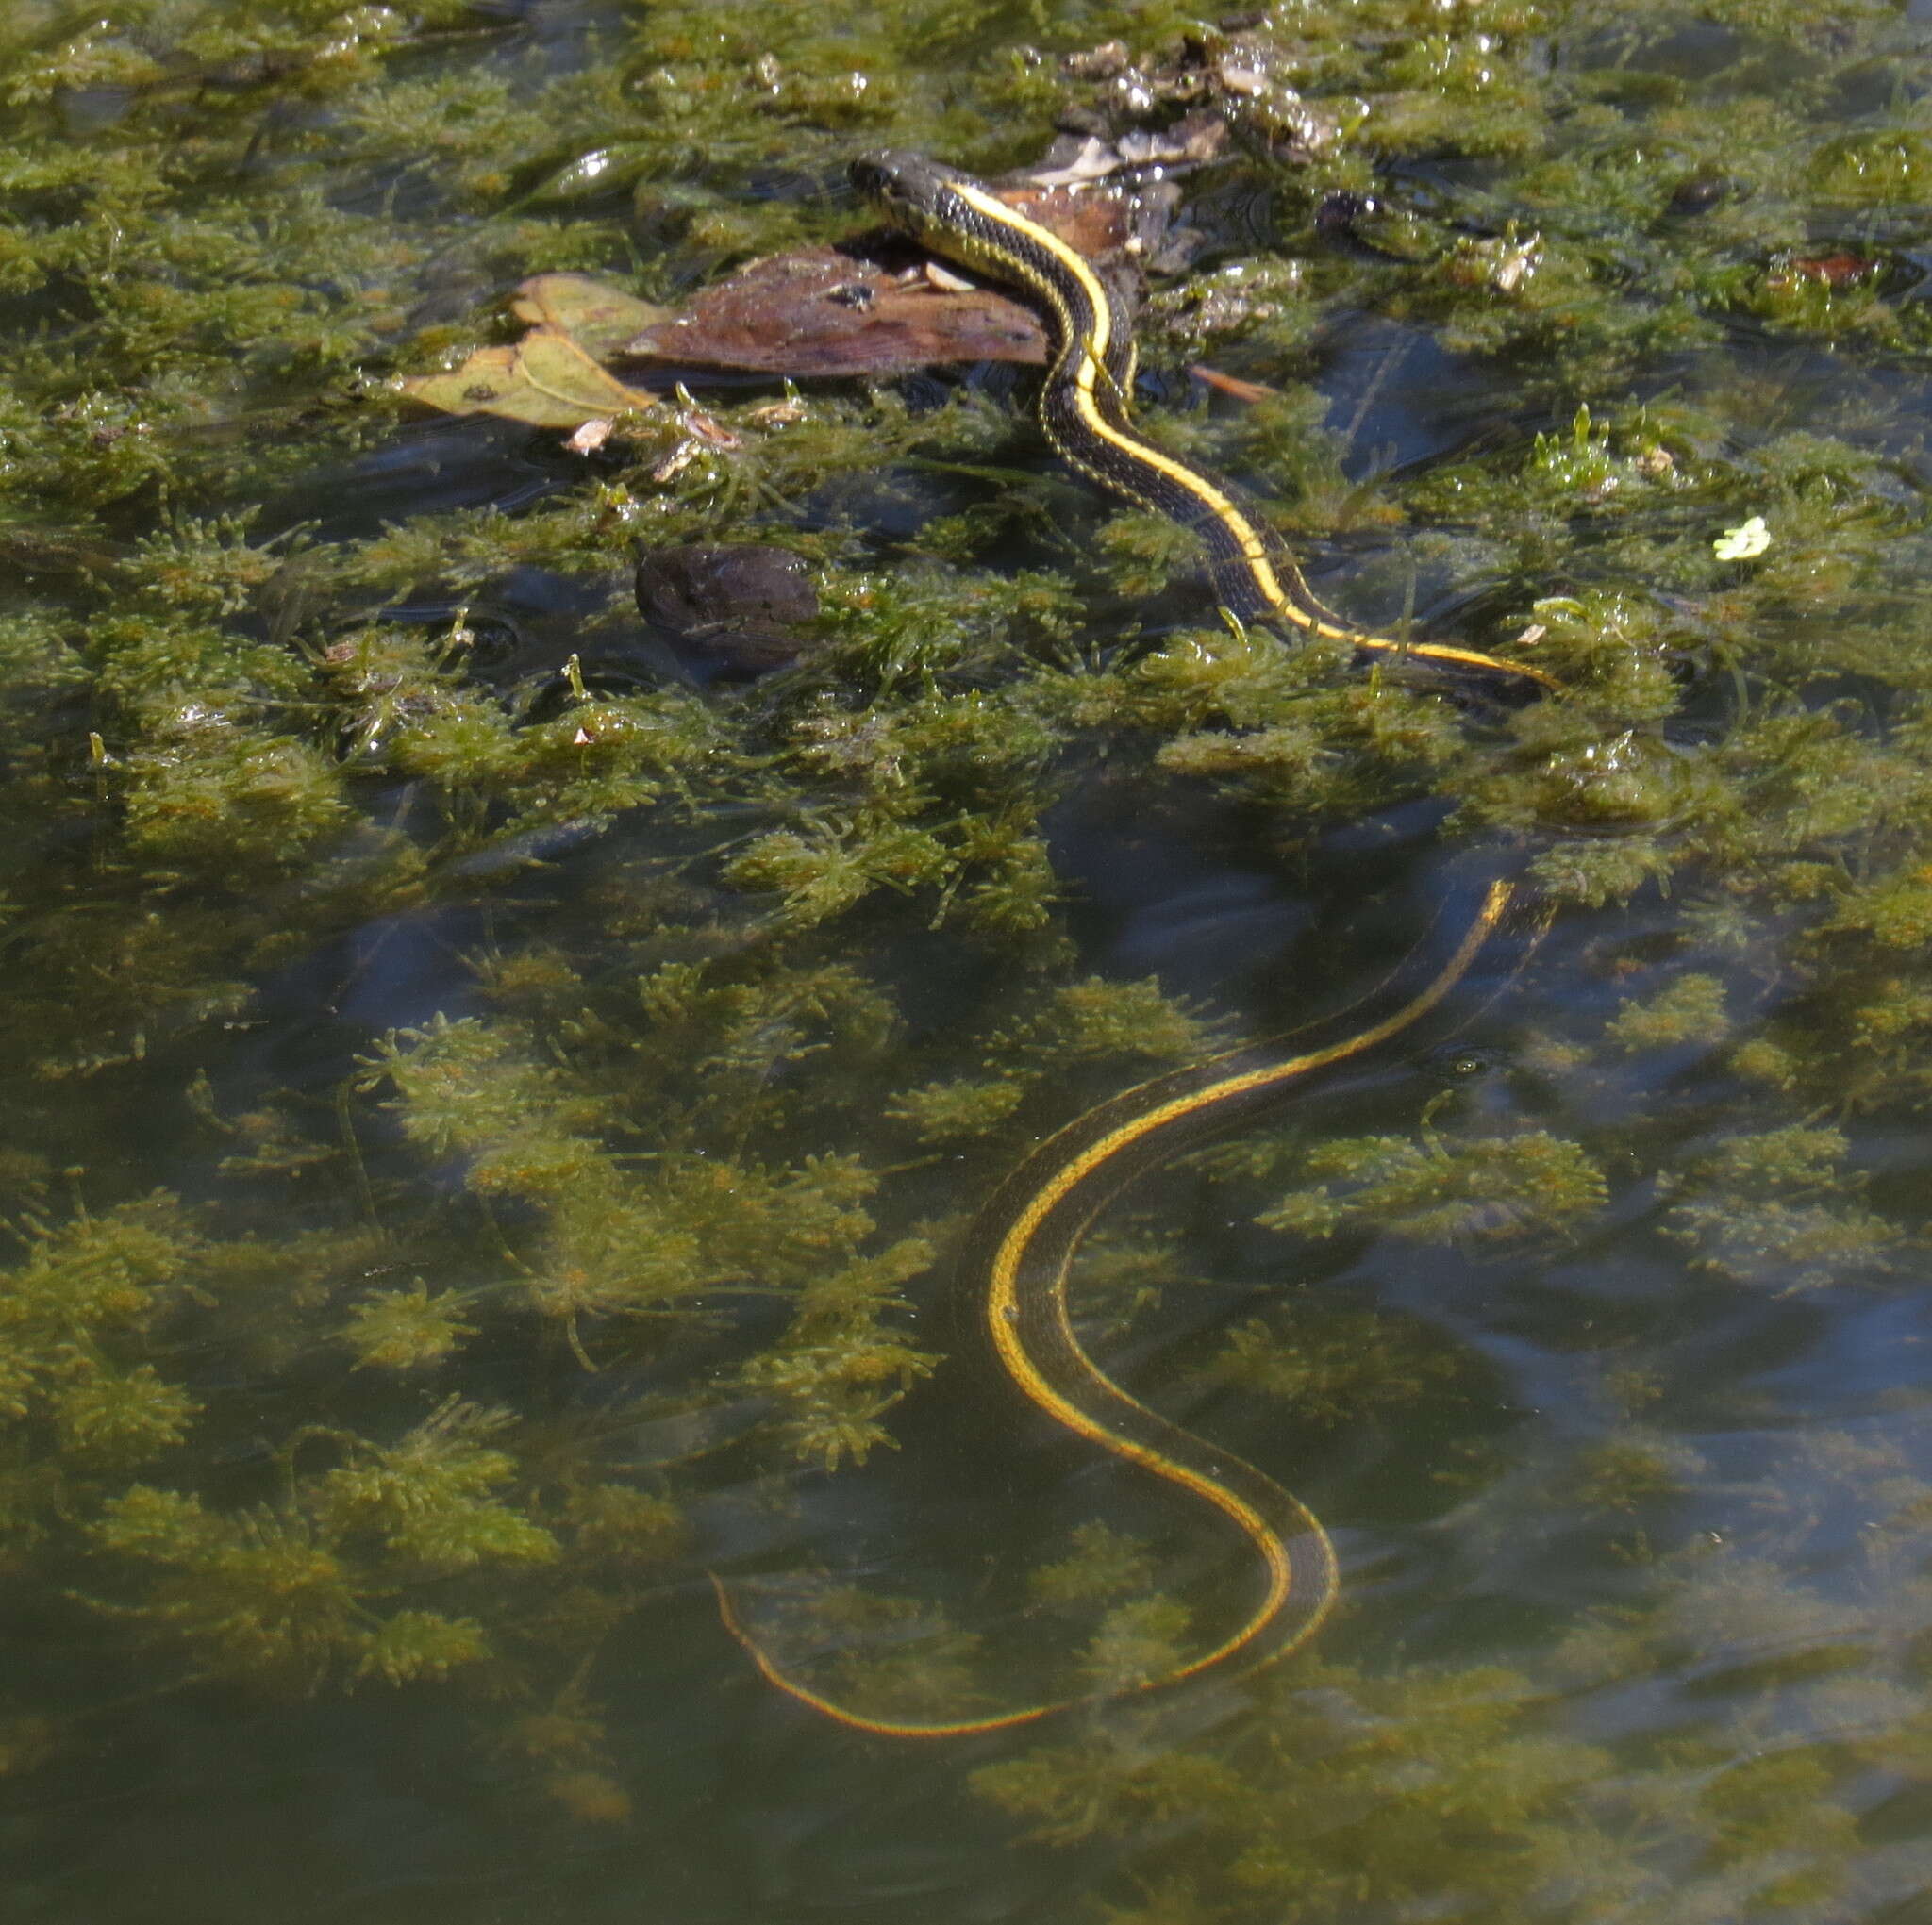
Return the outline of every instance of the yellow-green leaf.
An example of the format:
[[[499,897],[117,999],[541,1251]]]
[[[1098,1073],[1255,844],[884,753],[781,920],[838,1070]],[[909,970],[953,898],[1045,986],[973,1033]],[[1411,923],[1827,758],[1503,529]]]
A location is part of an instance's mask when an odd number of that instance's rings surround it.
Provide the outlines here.
[[[403,378],[397,384],[400,391],[431,407],[455,415],[489,414],[536,426],[575,429],[588,422],[653,407],[658,398],[647,390],[630,387],[608,372],[568,336],[547,325],[535,328],[513,347],[496,346],[477,350],[455,372]]]

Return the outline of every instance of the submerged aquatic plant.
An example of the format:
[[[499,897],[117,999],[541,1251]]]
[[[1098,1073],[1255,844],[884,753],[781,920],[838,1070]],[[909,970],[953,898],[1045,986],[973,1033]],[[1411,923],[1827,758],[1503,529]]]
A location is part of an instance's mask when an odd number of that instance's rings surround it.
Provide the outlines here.
[[[1074,1281],[1083,1329],[1153,1402],[1246,1450],[1347,1533],[1352,1601],[1323,1641],[1236,1698],[1098,1710],[1003,1752],[892,1766],[953,1826],[961,1771],[1123,1918],[1861,1917],[1922,1885],[1926,1491],[1912,1425],[1932,1023],[1932,662],[1923,643],[1924,25],[1880,0],[1631,6],[1371,0],[1221,31],[1171,8],[741,4],[567,10],[550,34],[509,7],[31,0],[0,19],[0,559],[7,994],[0,1014],[0,1546],[26,1651],[0,1697],[0,1769],[31,1784],[148,1742],[158,1702],[352,1702],[359,1759],[460,1705],[506,1837],[630,1823],[686,1796],[657,1694],[758,1725],[779,1714],[710,1621],[707,1565],[765,1565],[764,1621],[833,1694],[924,1715],[1146,1682],[1211,1637],[1227,1574],[1130,1486],[975,1456],[943,1495],[925,1412],[977,1405],[940,1303],[969,1214],[1008,1164],[1086,1103],[1342,994],[1423,930],[1438,849],[1506,842],[1559,908],[1552,936],[1455,1061],[1198,1156],[1091,1241]],[[1563,696],[1495,715],[1214,618],[1182,538],[1047,469],[1026,414],[970,381],[705,394],[587,454],[501,423],[423,423],[390,386],[509,338],[493,298],[531,274],[591,271],[661,303],[750,257],[849,227],[831,184],[856,146],[914,142],[985,170],[1035,157],[1068,110],[1181,111],[1212,96],[1232,131],[1141,327],[1154,437],[1244,478],[1351,614],[1524,650]],[[791,666],[737,682],[642,634],[628,597],[631,544],[745,539],[804,556],[822,608]],[[93,1916],[111,1916],[131,1863],[92,1834],[92,1792],[31,1816]],[[1168,375],[1190,360],[1285,392],[1202,409]],[[1875,1364],[1845,1388],[1817,1357],[1838,1339]],[[815,1779],[856,1754],[802,1736]]]

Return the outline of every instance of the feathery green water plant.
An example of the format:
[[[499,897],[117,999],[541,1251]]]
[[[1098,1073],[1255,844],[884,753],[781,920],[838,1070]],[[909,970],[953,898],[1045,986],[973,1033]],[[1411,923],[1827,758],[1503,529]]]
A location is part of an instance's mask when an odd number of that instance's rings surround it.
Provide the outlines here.
[[[891,1822],[957,1843],[962,1763],[996,1823],[1083,1849],[1050,1904],[1171,1924],[1433,1913],[1576,1922],[1646,1908],[1824,1921],[1912,1902],[1927,1626],[1911,1278],[1924,1264],[1923,1114],[1932,1078],[1923,407],[1924,25],[1881,0],[1427,7],[1376,0],[1229,30],[1161,6],[552,8],[118,0],[105,13],[38,0],[0,18],[0,734],[8,991],[0,1011],[0,1552],[29,1651],[0,1701],[0,1768],[26,1779],[152,1743],[166,1701],[273,1703],[291,1751],[308,1701],[356,1694],[328,1740],[354,1779],[459,1707],[507,1893],[594,1876],[556,1839],[687,1813],[693,1730],[782,1716],[710,1620],[706,1565],[766,1567],[745,1608],[836,1697],[924,1717],[1147,1679],[1214,1634],[1198,1541],[1120,1481],[964,1467],[954,1513],[921,1411],[977,1405],[939,1303],[970,1212],[1005,1168],[1091,1098],[1300,1017],[1339,974],[1324,932],[1357,907],[1364,961],[1421,932],[1436,847],[1510,838],[1561,909],[1540,963],[1493,1007],[1452,1102],[1429,1076],[1205,1153],[1093,1236],[1073,1280],[1080,1333],[1165,1411],[1251,1448],[1344,1532],[1349,1601],[1322,1641],[1239,1697],[1086,1713],[996,1757],[900,1753]],[[667,304],[741,261],[853,225],[831,187],[854,147],[896,141],[983,169],[1036,158],[1059,118],[1147,96],[1161,120],[1228,86],[1232,132],[1141,324],[1156,442],[1240,474],[1351,612],[1524,653],[1567,692],[1495,714],[1216,620],[1181,537],[1046,471],[1036,426],[993,383],[700,390],[586,456],[505,425],[421,423],[388,384],[512,338],[497,297],[531,274],[581,269]],[[637,542],[778,540],[810,561],[824,610],[795,665],[736,684],[641,637],[627,582]],[[87,1845],[21,1897],[36,1916],[188,1901],[136,1820],[102,1834],[95,1789],[34,1803],[35,1846]],[[256,1739],[239,1718],[207,1804],[249,1814]],[[812,1889],[841,1903],[865,1880],[825,1826]],[[857,1753],[798,1733],[819,1810]],[[1191,361],[1283,391],[1196,406]]]

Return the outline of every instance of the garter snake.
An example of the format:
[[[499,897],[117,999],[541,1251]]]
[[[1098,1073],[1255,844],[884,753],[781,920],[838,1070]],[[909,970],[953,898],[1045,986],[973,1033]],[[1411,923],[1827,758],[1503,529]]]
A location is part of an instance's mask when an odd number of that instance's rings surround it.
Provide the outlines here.
[[[1442,955],[1415,954],[1364,1002],[1292,1036],[1219,1056],[1118,1094],[1050,1136],[1005,1179],[976,1216],[960,1271],[978,1337],[1008,1382],[1048,1419],[1214,1510],[1251,1549],[1261,1581],[1236,1625],[1209,1649],[1134,1688],[1160,1692],[1212,1672],[1251,1671],[1302,1644],[1329,1612],[1339,1589],[1336,1553],[1318,1518],[1271,1477],[1162,1418],[1122,1390],[1086,1353],[1070,1321],[1068,1270],[1086,1229],[1113,1195],[1201,1133],[1224,1128],[1285,1096],[1369,1065],[1391,1042],[1410,1051],[1462,1025],[1449,999],[1507,929],[1538,938],[1542,905],[1509,881],[1492,881]],[[1232,615],[1348,642],[1369,659],[1391,655],[1543,690],[1556,685],[1544,672],[1449,644],[1400,640],[1359,630],[1315,598],[1285,544],[1229,486],[1154,447],[1135,432],[1127,413],[1135,348],[1106,284],[1084,255],[969,177],[916,156],[879,152],[853,163],[854,183],[892,223],[938,254],[1026,291],[1048,322],[1053,354],[1038,407],[1044,431],[1061,457],[1102,488],[1194,530],[1208,551],[1216,590]],[[817,1691],[784,1670],[741,1619],[728,1587],[714,1578],[723,1620],[770,1684],[841,1724],[880,1736],[934,1737],[978,1734],[1034,1722],[1081,1701],[1071,1698],[952,1720],[874,1716]]]

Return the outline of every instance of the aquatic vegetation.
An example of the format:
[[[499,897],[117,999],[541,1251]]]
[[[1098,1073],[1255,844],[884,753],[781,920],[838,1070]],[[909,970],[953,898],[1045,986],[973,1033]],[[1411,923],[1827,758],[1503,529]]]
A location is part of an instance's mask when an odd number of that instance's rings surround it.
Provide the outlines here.
[[[0,18],[0,772],[9,830],[0,880],[0,1549],[23,1661],[0,1688],[0,1776],[21,1788],[27,1917],[116,1917],[148,1877],[141,1826],[105,1837],[88,1774],[209,1725],[251,1758],[323,1730],[347,1774],[458,1726],[497,1880],[595,1878],[563,1835],[739,1860],[688,1821],[691,1785],[798,1771],[832,1803],[889,1770],[894,1823],[954,1852],[964,1805],[1002,1841],[1033,1834],[1043,1897],[917,1900],[923,1916],[1067,1915],[1091,1900],[1119,1920],[1871,1917],[1924,1889],[1928,1479],[1919,1425],[1932,1037],[1932,657],[1925,646],[1924,24],[1887,1],[1360,3],[1224,31],[1168,6],[748,5],[343,7],[339,0],[29,0]],[[1567,692],[1506,711],[1217,619],[1184,535],[1058,474],[998,380],[696,386],[584,453],[514,423],[425,419],[397,388],[516,339],[501,299],[532,275],[587,274],[667,306],[754,257],[850,229],[836,184],[854,147],[901,141],[980,169],[1035,159],[1066,114],[1141,111],[1159,119],[1223,98],[1228,156],[1185,182],[1197,253],[1165,261],[1141,323],[1149,434],[1251,487],[1351,615],[1524,651]],[[1188,1159],[1096,1228],[1074,1271],[1075,1315],[1140,1394],[1291,1484],[1345,1536],[1348,1601],[1318,1643],[1238,1693],[1106,1705],[959,1756],[913,1746],[882,1766],[788,1716],[714,1623],[707,1569],[741,1578],[762,1632],[840,1699],[932,1717],[1144,1681],[1212,1639],[1244,1575],[1157,1502],[985,1410],[942,1303],[970,1213],[1024,1149],[1093,1100],[1357,992],[1498,863],[1557,903],[1553,930],[1443,1061],[1416,1062]],[[821,605],[789,666],[741,676],[645,630],[631,597],[632,547],[769,542],[805,558]],[[245,1815],[261,1791],[225,1759],[195,1782]],[[816,1894],[875,1876],[824,1845]]]
[[[1307,1174],[1335,1179],[1346,1187],[1340,1195],[1326,1183],[1287,1198],[1258,1220],[1269,1228],[1324,1236],[1348,1222],[1373,1222],[1387,1233],[1432,1242],[1480,1235],[1511,1235],[1560,1226],[1568,1220],[1591,1215],[1607,1200],[1607,1187],[1577,1145],[1537,1132],[1502,1138],[1464,1137],[1452,1151],[1438,1139],[1374,1138],[1339,1139],[1324,1144],[1307,1158]]]

